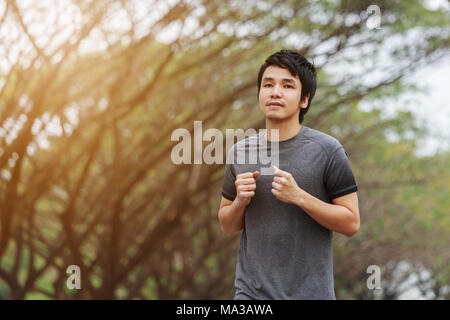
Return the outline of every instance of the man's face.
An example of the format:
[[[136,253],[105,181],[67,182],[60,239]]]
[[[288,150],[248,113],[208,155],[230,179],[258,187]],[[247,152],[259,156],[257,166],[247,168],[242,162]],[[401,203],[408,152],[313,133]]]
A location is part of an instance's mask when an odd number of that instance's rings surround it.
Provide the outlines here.
[[[272,65],[267,67],[263,74],[261,84],[259,95],[259,105],[266,118],[273,120],[285,120],[295,116],[298,120],[298,115],[300,111],[300,108],[307,108],[308,96],[300,104],[301,92],[301,83],[298,76],[294,77],[288,69],[282,68]]]

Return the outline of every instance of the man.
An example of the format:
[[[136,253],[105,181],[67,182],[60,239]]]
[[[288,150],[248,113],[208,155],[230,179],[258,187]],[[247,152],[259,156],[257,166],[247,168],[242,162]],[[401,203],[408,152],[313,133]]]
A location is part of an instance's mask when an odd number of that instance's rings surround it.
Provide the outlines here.
[[[237,257],[235,285],[235,299],[335,299],[333,274],[332,231],[351,237],[359,230],[360,223],[356,183],[345,150],[335,138],[301,124],[314,96],[316,88],[316,72],[314,66],[298,53],[290,50],[282,50],[270,56],[260,68],[258,79],[259,106],[266,118],[266,131],[239,141],[229,150],[222,188],[222,199],[218,215],[222,231],[229,235],[233,235],[243,230]],[[237,149],[249,151],[264,145],[270,145],[271,137],[278,142],[278,153],[279,167],[274,167],[274,175],[260,175],[261,164],[235,163],[235,154]],[[271,133],[271,129],[278,129],[278,139]]]

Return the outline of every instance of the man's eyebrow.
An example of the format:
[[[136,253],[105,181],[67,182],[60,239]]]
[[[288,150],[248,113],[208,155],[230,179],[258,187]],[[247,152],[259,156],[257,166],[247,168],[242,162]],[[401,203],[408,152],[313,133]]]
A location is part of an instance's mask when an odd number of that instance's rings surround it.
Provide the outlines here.
[[[291,83],[295,85],[296,83],[294,79],[288,78],[284,78],[283,77],[282,82],[286,82]],[[265,77],[264,76],[263,81],[274,81],[274,78],[270,77]]]

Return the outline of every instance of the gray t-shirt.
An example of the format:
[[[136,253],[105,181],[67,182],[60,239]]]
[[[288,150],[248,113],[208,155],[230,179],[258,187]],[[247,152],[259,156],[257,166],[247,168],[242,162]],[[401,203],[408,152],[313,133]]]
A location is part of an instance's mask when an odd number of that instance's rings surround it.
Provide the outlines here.
[[[271,192],[274,175],[261,175],[257,177],[255,194],[245,211],[245,223],[237,256],[235,286],[236,290],[234,299],[335,299],[333,273],[332,231],[320,225],[298,206],[280,201]],[[357,191],[357,187],[346,152],[336,139],[326,134],[303,125],[298,135],[278,143],[279,168],[292,174],[299,187],[315,197],[331,204],[333,199]],[[263,144],[268,149],[269,155],[273,157],[270,143],[267,142],[262,132],[237,142],[228,152],[221,195],[230,200],[234,200],[236,196],[235,179],[239,173],[259,171],[270,164],[264,165],[258,160],[256,164],[249,164],[248,157],[244,164],[236,158],[237,150],[245,150],[246,154],[260,148]]]

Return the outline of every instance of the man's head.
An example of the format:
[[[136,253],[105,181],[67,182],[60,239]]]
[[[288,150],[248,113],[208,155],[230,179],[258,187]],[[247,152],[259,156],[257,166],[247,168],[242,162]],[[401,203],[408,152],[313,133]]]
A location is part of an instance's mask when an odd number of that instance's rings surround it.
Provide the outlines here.
[[[284,119],[293,115],[299,112],[299,122],[302,123],[305,115],[308,110],[316,90],[316,72],[315,67],[300,54],[291,50],[281,50],[271,55],[260,68],[258,76],[258,90],[259,104],[266,117],[274,119]],[[280,104],[280,106],[275,105]]]

